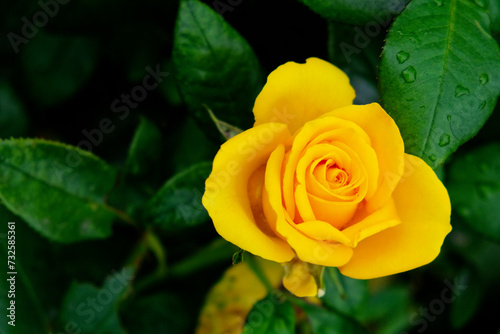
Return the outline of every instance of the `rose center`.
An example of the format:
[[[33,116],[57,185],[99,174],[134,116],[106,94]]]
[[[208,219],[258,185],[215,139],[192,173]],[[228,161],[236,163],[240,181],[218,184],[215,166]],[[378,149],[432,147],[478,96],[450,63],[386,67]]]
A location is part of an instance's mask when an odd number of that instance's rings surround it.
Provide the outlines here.
[[[331,189],[336,189],[344,186],[349,184],[349,176],[346,171],[340,168],[336,165],[327,168],[326,173],[326,179],[329,185],[330,190]]]

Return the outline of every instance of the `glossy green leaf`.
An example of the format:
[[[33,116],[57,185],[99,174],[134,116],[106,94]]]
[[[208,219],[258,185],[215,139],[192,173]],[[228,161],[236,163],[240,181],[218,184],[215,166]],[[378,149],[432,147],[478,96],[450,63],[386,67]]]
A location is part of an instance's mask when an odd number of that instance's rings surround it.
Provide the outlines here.
[[[218,119],[243,129],[251,127],[253,120],[252,110],[254,101],[262,86],[262,77],[257,58],[249,45],[224,19],[208,6],[196,0],[181,0],[174,36],[173,57],[177,79],[181,93],[189,109],[194,115],[196,119],[204,124],[203,128],[213,129],[210,134],[218,136],[217,132],[204,105],[211,109]]]
[[[386,110],[394,119],[399,127],[405,142],[406,152],[421,157],[434,168],[443,163],[449,155],[478,132],[490,115],[495,105],[500,89],[500,49],[490,34],[489,19],[483,7],[470,0],[416,0],[411,2],[397,18],[388,33],[380,65],[380,83],[381,99]]]
[[[327,19],[352,24],[362,25],[363,24],[382,25],[387,26],[391,21],[393,16],[396,16],[404,7],[409,0],[374,0],[370,1],[362,0],[298,0],[306,5],[312,10]]]
[[[127,172],[132,175],[142,175],[151,171],[158,160],[161,153],[161,144],[162,136],[160,131],[156,125],[151,121],[144,117],[142,117],[130,145],[125,167]]]
[[[119,319],[117,309],[118,303],[127,290],[133,277],[131,269],[124,268],[120,271],[112,271],[100,289],[89,283],[73,283],[67,292],[63,302],[62,309],[59,319],[59,325],[61,330],[68,330],[69,327],[75,332],[82,334],[125,334]]]
[[[0,138],[6,138],[20,136],[24,135],[26,132],[28,123],[24,107],[21,101],[9,84],[6,81],[0,80]]]
[[[477,148],[470,152],[453,160],[448,175],[447,189],[448,188],[453,209],[464,221],[470,228],[485,237],[500,242],[500,143],[493,143],[488,145]]]
[[[362,308],[368,296],[368,282],[365,280],[359,280],[350,278],[340,274],[337,268],[329,267],[324,269],[323,280],[325,287],[325,294],[321,299],[324,304],[338,312],[355,317],[358,310]]]
[[[245,334],[288,334],[294,333],[295,317],[293,306],[289,301],[277,298],[273,294],[269,294],[263,299],[257,302],[247,316],[245,324],[242,333]]]
[[[46,237],[61,242],[71,242],[88,239],[108,237],[111,233],[111,225],[116,216],[113,209],[106,205],[106,195],[114,185],[116,174],[115,170],[93,154],[70,146],[44,140],[26,139],[0,141],[0,198],[7,208],[21,217],[32,227]]]
[[[44,107],[51,107],[73,96],[88,80],[92,74],[97,62],[97,44],[95,40],[75,36],[53,35],[40,32],[23,48],[21,55],[26,78],[25,81],[30,94],[35,100],[38,105]]]
[[[198,225],[208,220],[208,213],[201,203],[201,199],[204,191],[204,184],[210,173],[212,165],[211,162],[203,162],[194,165],[187,169],[177,174],[167,181],[147,204],[144,210],[144,220],[148,223],[166,230],[177,230],[192,226]]]

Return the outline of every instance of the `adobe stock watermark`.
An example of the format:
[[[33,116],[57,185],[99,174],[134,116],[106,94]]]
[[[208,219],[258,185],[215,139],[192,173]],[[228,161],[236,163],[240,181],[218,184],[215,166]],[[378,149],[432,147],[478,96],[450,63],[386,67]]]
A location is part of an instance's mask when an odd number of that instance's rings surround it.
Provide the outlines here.
[[[117,115],[119,121],[124,121],[129,115],[131,110],[136,109],[140,103],[146,99],[149,92],[157,88],[171,73],[161,71],[159,63],[153,68],[147,65],[145,69],[147,73],[143,78],[142,83],[133,87],[129,93],[122,93],[119,98],[112,101],[110,107],[111,112]],[[105,117],[100,120],[98,127],[88,130],[84,128],[81,132],[85,138],[78,142],[77,147],[83,150],[91,152],[96,147],[102,143],[105,135],[111,133],[115,130],[116,126],[112,119]],[[62,181],[63,176],[77,166],[82,162],[82,158],[79,152],[68,148],[64,164],[57,161],[52,162],[52,167],[58,179]]]
[[[96,318],[97,314],[103,311],[110,304],[116,300],[116,296],[123,292],[124,290],[134,278],[135,276],[131,274],[131,269],[123,268],[121,272],[114,271],[113,269],[111,277],[108,278],[102,288],[97,292],[95,296],[89,296],[76,306],[76,314],[80,317],[79,321],[70,321],[66,323],[63,329],[63,332],[58,332],[55,334],[81,334],[84,323],[89,324]]]
[[[452,283],[446,279],[443,281],[446,287],[442,289],[439,297],[434,299],[429,302],[427,307],[419,307],[418,312],[414,312],[409,316],[409,323],[414,327],[419,326],[416,330],[417,333],[423,333],[427,328],[429,323],[435,321],[439,315],[441,315],[445,310],[447,305],[455,301],[467,287],[467,286],[457,278],[456,277]],[[409,334],[407,331],[399,333],[402,334]]]
[[[392,20],[394,15],[399,14],[409,0],[391,0],[387,2],[386,11],[381,11],[373,14],[373,20],[365,24],[362,29],[356,25],[353,29],[355,33],[353,40],[353,44],[342,42],[339,45],[343,55],[348,63],[351,63],[353,54],[358,54],[371,43],[372,39],[376,37],[388,27]]]
[[[39,30],[47,25],[50,19],[54,17],[59,13],[60,5],[64,5],[70,2],[70,0],[49,0],[45,1],[41,0],[37,2],[41,10],[36,11],[30,19],[24,15],[21,19],[22,25],[19,35],[13,32],[8,32],[7,37],[15,53],[19,53],[19,46],[22,44],[28,44],[28,42],[38,34]]]

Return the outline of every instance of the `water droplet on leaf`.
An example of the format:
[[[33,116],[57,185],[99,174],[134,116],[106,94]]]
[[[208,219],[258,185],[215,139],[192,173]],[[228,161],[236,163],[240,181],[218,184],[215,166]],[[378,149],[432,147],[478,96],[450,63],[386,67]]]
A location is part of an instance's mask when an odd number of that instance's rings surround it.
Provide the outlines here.
[[[409,53],[402,51],[400,51],[396,56],[397,59],[400,64],[402,64],[409,59],[410,55]]]
[[[433,162],[437,160],[437,157],[434,155],[430,155],[429,157],[429,161],[430,160]]]
[[[401,74],[403,78],[407,83],[411,83],[415,81],[417,73],[414,67],[412,66],[411,66],[403,70]]]
[[[443,6],[443,0],[434,0],[435,4],[439,7]]]
[[[489,82],[489,78],[488,74],[484,73],[482,73],[479,78],[479,81],[481,85],[484,85]]]
[[[450,135],[448,134],[442,134],[439,141],[439,146],[443,147],[449,144],[451,139]]]
[[[456,88],[455,93],[455,97],[461,97],[465,95],[469,95],[470,93],[469,89],[460,85],[459,84]]]

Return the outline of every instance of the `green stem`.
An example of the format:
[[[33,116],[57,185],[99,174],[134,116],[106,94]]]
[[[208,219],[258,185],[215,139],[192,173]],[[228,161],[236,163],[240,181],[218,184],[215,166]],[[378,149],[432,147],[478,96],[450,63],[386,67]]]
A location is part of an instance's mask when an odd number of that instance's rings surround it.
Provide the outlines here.
[[[265,287],[268,293],[271,293],[274,289],[274,288],[271,284],[263,271],[261,266],[256,261],[254,256],[248,253],[245,253],[244,257],[244,261],[247,263],[250,268],[258,278]]]
[[[336,287],[339,292],[340,296],[342,299],[346,299],[347,295],[340,281],[338,273],[333,267],[328,267],[328,273],[332,279]]]

